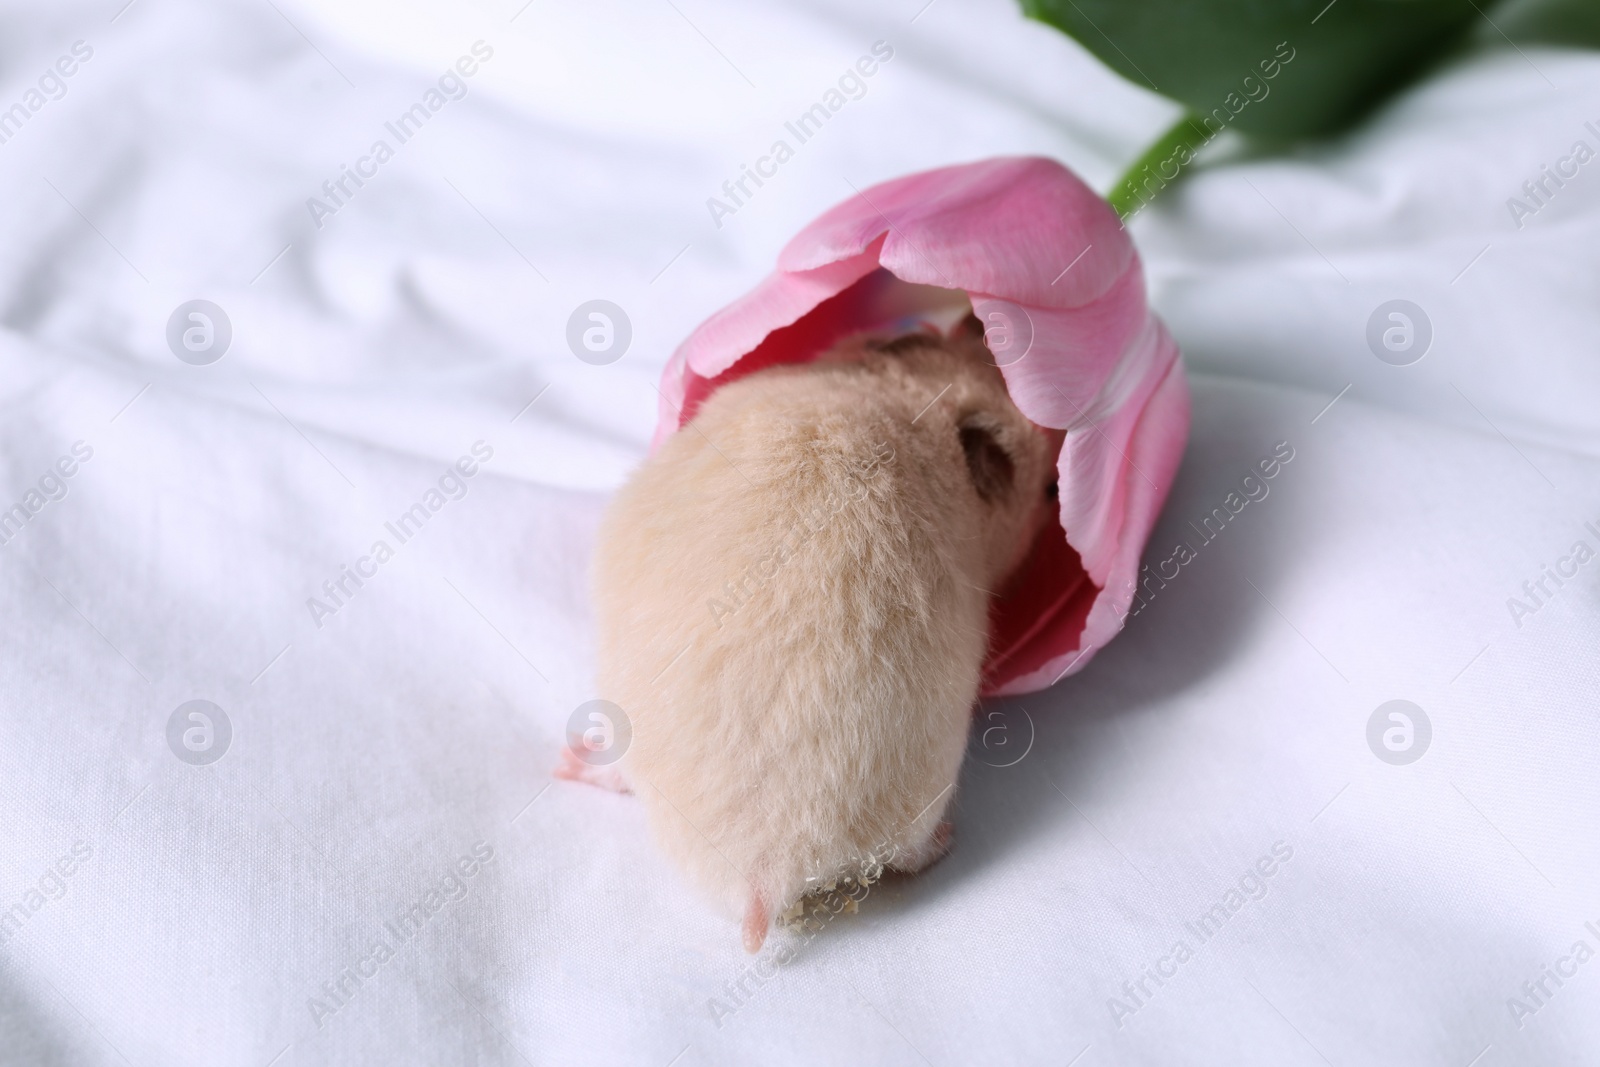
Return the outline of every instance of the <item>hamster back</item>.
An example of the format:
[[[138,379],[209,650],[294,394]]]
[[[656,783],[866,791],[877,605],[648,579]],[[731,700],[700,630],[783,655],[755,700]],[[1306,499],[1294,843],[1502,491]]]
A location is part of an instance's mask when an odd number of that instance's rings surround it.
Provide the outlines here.
[[[892,854],[891,866],[914,870],[937,856],[949,834],[937,832],[953,792],[986,652],[988,600],[1026,552],[1043,519],[1052,472],[1047,436],[1018,412],[971,331],[945,338],[921,333],[886,342],[858,339],[812,363],[769,368],[721,387],[617,495],[604,523],[595,566],[600,693],[629,715],[633,737],[619,769],[645,804],[653,831],[667,855],[744,922],[745,947],[759,949],[771,918],[816,884],[855,870],[871,855]]]

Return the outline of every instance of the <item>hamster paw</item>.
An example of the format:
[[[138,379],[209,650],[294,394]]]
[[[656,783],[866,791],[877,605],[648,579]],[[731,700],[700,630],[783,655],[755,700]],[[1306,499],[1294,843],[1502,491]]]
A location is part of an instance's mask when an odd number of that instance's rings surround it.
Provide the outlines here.
[[[614,765],[596,766],[588,764],[578,758],[570,748],[562,747],[561,761],[552,771],[555,778],[585,783],[622,794],[631,794],[632,790],[620,772]]]
[[[741,924],[741,941],[747,953],[754,954],[759,952],[767,937],[771,922],[769,909],[760,892],[752,890]]]
[[[927,868],[947,854],[952,844],[953,832],[953,824],[948,821],[941,821],[924,844],[918,849],[903,857],[898,856],[888,865],[894,870],[908,874],[914,874]]]

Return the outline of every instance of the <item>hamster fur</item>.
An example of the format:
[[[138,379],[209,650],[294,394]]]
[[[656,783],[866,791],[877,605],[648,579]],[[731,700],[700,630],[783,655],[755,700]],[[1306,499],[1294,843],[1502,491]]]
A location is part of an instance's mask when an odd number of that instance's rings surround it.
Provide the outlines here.
[[[586,767],[569,754],[559,774],[635,791],[664,852],[742,922],[744,947],[757,952],[774,917],[817,884],[859,869],[867,855],[892,851],[891,868],[916,871],[944,854],[951,827],[942,820],[953,793],[987,650],[989,600],[1023,558],[1047,516],[1054,485],[1052,437],[1017,411],[971,317],[944,338],[930,331],[889,340],[856,338],[811,363],[767,368],[725,385],[639,469],[617,495],[602,525],[594,572],[600,694],[621,707],[633,726],[631,742],[615,770]]]

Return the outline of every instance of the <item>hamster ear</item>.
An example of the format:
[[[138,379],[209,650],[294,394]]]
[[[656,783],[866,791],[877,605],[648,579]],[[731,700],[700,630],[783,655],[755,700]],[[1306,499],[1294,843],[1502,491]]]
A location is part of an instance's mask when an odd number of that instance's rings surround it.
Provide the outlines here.
[[[959,437],[971,479],[980,497],[987,501],[991,501],[1011,491],[1015,476],[1015,466],[1011,457],[1001,444],[993,430],[982,419],[970,418],[963,421],[959,428]]]
[[[985,333],[985,328],[982,322],[975,313],[970,312],[951,328],[948,336],[953,340],[982,340]]]
[[[753,954],[759,952],[767,936],[770,923],[770,914],[766,903],[759,891],[753,891],[747,904],[742,923],[742,938],[743,946],[748,953]]]

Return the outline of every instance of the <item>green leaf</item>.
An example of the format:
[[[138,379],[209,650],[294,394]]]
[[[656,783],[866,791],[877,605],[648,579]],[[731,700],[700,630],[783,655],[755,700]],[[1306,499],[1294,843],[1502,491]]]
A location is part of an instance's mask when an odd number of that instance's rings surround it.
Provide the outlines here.
[[[1122,76],[1182,103],[1211,129],[1219,125],[1268,140],[1293,140],[1327,134],[1349,126],[1452,49],[1483,16],[1471,0],[1333,0],[1202,0],[1021,0],[1024,12],[1069,34]],[[1587,10],[1595,0],[1580,0]],[[1474,0],[1486,9],[1490,0]]]
[[[1549,44],[1600,47],[1600,4],[1593,0],[1511,0],[1492,9],[1491,16],[1480,29],[1478,37],[1486,42],[1497,43],[1507,38],[1518,44]]]

